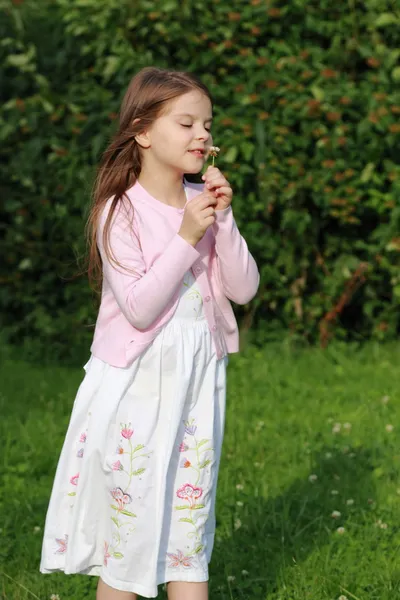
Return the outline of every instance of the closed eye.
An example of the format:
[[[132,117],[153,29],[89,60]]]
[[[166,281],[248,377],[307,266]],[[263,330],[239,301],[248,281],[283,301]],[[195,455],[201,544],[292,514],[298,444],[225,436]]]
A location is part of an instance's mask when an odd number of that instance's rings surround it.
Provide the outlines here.
[[[182,125],[180,126],[187,128],[191,128],[193,125],[180,124]],[[209,132],[212,130],[209,128],[205,128],[207,132]]]

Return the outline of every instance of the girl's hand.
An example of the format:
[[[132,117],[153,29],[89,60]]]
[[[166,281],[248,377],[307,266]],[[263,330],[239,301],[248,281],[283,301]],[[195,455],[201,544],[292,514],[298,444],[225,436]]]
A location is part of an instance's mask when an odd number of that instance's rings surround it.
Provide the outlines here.
[[[217,201],[213,193],[206,190],[197,196],[190,202],[186,206],[181,226],[178,234],[190,244],[194,246],[200,241],[209,227],[215,223],[215,208]]]
[[[205,189],[213,193],[217,200],[215,210],[223,210],[227,208],[231,205],[233,193],[231,186],[219,169],[213,166],[209,166],[202,177],[205,183]]]

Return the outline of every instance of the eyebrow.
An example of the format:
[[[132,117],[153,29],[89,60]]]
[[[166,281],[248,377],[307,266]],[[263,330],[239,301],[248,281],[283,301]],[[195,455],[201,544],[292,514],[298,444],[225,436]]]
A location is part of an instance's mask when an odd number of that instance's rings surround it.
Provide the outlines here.
[[[197,118],[195,116],[188,113],[183,113],[181,114],[177,114],[174,116],[181,117],[189,117],[193,119]],[[211,117],[207,119],[205,119],[205,122],[212,122],[213,120],[213,118]]]

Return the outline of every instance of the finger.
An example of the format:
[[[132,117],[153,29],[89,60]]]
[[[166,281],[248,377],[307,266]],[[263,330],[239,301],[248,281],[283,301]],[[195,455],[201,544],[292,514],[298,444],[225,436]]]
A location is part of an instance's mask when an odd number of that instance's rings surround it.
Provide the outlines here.
[[[206,170],[204,174],[202,176],[203,181],[204,181],[216,173],[220,173],[220,171],[217,167],[210,165],[209,165]]]
[[[199,203],[200,208],[205,208],[211,205],[215,205],[217,203],[216,194],[207,192],[207,194],[203,197]]]
[[[213,208],[209,207],[205,209],[204,210],[202,214],[206,218],[210,216],[215,216],[215,210]]]
[[[217,187],[229,186],[229,184],[227,180],[222,176],[215,178],[211,180],[207,180],[205,184],[207,189],[210,190],[214,189]]]
[[[232,188],[229,186],[225,186],[218,188],[216,191],[216,196],[218,197],[225,196],[229,198],[231,198],[233,194],[232,193]]]

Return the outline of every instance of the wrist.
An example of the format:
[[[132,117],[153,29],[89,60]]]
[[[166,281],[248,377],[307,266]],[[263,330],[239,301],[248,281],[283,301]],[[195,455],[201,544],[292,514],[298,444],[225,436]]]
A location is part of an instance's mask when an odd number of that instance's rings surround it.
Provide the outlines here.
[[[177,233],[189,244],[194,247],[195,247],[198,241],[188,236],[183,233],[179,232]]]

